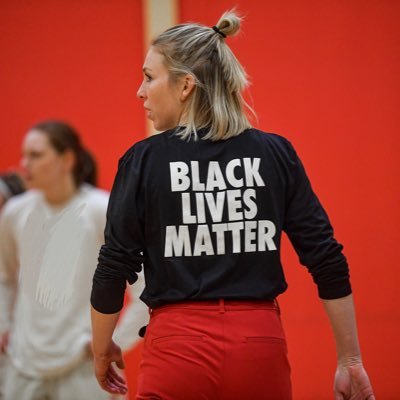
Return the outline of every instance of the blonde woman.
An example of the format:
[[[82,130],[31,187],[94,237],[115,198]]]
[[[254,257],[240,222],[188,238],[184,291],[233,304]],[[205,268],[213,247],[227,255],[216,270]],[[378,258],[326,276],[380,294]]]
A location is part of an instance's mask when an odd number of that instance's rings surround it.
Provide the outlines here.
[[[290,142],[281,136],[262,132],[252,128],[246,115],[242,92],[247,83],[245,72],[227,45],[226,38],[238,32],[241,19],[233,12],[226,12],[214,27],[191,24],[179,25],[167,30],[154,40],[148,52],[143,66],[144,80],[138,92],[149,118],[162,133],[134,144],[121,159],[108,207],[105,244],[101,249],[91,296],[96,376],[101,386],[112,393],[124,393],[125,385],[112,366],[112,362],[122,363],[119,348],[111,339],[122,303],[126,281],[132,284],[143,265],[146,284],[142,299],[151,309],[151,318],[146,332],[137,399],[189,400],[291,399],[290,369],[287,358],[286,343],[276,299],[287,288],[280,260],[281,231],[286,231],[300,258],[312,275],[331,323],[337,342],[338,364],[335,380],[335,399],[375,399],[363,366],[357,337],[348,267],[341,245],[334,239],[332,225],[313,191],[300,160]]]

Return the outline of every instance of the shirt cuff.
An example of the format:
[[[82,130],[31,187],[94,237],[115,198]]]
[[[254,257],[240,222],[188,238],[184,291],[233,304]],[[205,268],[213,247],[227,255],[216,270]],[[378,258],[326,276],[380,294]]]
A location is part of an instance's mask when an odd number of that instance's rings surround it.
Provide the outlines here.
[[[322,285],[318,285],[318,293],[320,298],[324,300],[330,300],[345,297],[351,294],[352,290],[349,278],[344,281],[337,282],[328,286]]]

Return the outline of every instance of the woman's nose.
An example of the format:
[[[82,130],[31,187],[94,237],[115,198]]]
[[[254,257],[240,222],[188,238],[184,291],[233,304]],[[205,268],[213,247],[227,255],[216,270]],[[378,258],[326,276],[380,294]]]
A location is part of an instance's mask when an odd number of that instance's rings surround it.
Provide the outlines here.
[[[137,95],[138,98],[143,100],[145,97],[145,92],[143,86],[143,81],[139,88],[136,95]]]
[[[22,157],[20,161],[20,166],[23,171],[26,172],[26,171],[28,167],[28,161],[27,157]]]
[[[27,162],[25,157],[22,157],[20,160],[20,167],[24,169],[26,168],[26,166]]]

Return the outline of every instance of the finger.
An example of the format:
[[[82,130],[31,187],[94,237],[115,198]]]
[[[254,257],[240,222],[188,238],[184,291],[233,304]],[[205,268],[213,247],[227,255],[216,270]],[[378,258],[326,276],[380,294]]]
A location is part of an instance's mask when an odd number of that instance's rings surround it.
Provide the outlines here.
[[[117,390],[119,391],[122,387],[123,390],[127,390],[127,389],[123,384],[118,382],[115,378],[111,377],[110,379],[111,370],[111,366],[104,371],[102,367],[101,372],[97,369],[96,373],[96,377],[101,387],[108,392],[113,393]]]
[[[119,353],[118,357],[114,360],[115,364],[121,369],[125,369],[125,365],[124,360],[122,356],[122,353]]]
[[[119,391],[123,388],[121,388],[115,384],[112,380],[108,379],[107,378],[107,382],[106,384],[109,390],[114,391]]]
[[[108,392],[113,393],[119,389],[107,378],[102,381],[101,383],[101,387]]]
[[[116,372],[114,368],[110,367],[108,371],[107,378],[119,387],[121,387],[127,390],[127,385],[124,379]]]
[[[101,388],[104,390],[108,392],[110,392],[110,389],[108,384],[108,380],[106,379],[105,379],[101,381],[98,381]]]
[[[112,366],[110,369],[110,374],[116,379],[120,382],[124,384],[126,384],[126,382],[124,378],[120,375],[115,370]]]
[[[117,364],[118,368],[123,369],[125,369],[125,364],[123,359],[121,356],[121,359],[117,361],[116,362],[116,366]]]
[[[107,379],[102,380],[104,381],[99,381],[99,384],[102,389],[107,392],[112,394],[113,393],[115,392],[113,391],[112,386],[110,389]]]
[[[117,392],[122,394],[123,393],[127,393],[128,390],[127,387],[117,385],[112,382],[108,381],[108,386],[109,390],[114,391],[112,392]]]
[[[115,384],[117,383],[113,382],[111,378],[109,378],[108,377],[107,382],[108,389],[114,393],[125,394],[127,391],[127,387],[121,386],[119,385],[121,384]]]
[[[335,392],[335,400],[345,400],[345,398],[343,394],[339,392]]]
[[[107,379],[111,382],[116,386],[118,387],[127,389],[127,387],[125,383],[124,382],[120,382],[115,376],[110,373],[109,372]]]

